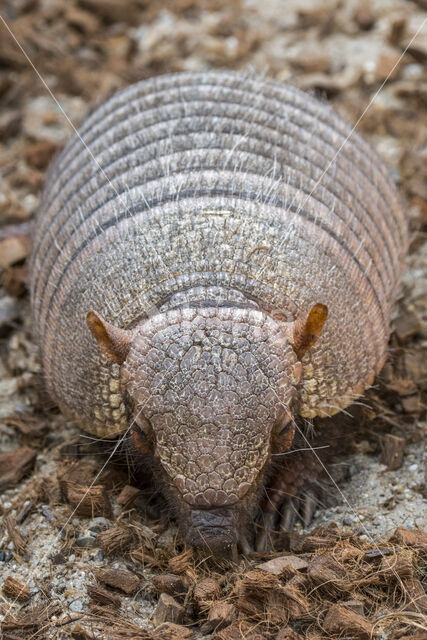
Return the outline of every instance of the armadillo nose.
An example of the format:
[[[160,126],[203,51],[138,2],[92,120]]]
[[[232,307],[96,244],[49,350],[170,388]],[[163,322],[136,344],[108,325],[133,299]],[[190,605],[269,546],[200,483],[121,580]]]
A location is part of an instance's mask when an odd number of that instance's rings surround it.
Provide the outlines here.
[[[186,541],[192,546],[198,548],[205,548],[215,552],[227,550],[237,542],[237,531],[236,512],[231,508],[217,508],[209,510],[201,510],[195,509],[191,510],[186,535]]]

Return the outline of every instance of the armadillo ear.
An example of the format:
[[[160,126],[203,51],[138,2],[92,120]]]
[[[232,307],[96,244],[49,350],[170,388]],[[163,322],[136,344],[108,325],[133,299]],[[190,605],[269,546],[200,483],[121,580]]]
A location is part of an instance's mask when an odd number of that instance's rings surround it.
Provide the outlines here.
[[[125,361],[132,343],[134,335],[132,331],[118,328],[105,321],[97,314],[93,310],[87,314],[86,321],[91,332],[104,354],[117,363],[121,364]]]
[[[300,359],[308,349],[313,346],[320,336],[325,322],[328,315],[328,309],[326,305],[321,303],[316,303],[309,311],[298,316],[293,324],[293,335],[291,342],[294,350]]]

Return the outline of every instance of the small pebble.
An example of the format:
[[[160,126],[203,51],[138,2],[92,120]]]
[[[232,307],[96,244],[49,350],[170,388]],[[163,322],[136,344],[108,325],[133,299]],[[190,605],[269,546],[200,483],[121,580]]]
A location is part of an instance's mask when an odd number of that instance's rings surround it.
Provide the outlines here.
[[[416,464],[411,464],[408,468],[409,471],[416,471],[418,468],[418,464],[414,463]]]
[[[47,505],[41,505],[40,511],[45,518],[51,522],[55,522],[55,518],[51,511],[50,510]]]
[[[74,562],[75,560],[75,554],[71,554],[68,559],[69,561],[70,562]]]
[[[349,518],[345,517],[343,520],[343,525],[346,526],[351,526],[352,524],[352,520]]]
[[[94,546],[95,546],[96,538],[92,536],[88,535],[81,535],[83,536],[79,536],[76,540],[76,545],[83,548],[90,548]]]
[[[80,600],[74,600],[76,601],[71,602],[69,606],[69,608],[70,610],[78,612],[83,610],[83,602]]]
[[[111,525],[111,521],[106,518],[102,517],[96,517],[89,521],[88,528],[91,532],[93,532],[97,533],[103,530],[108,529]]]
[[[102,551],[100,549],[98,552],[98,558],[100,561],[104,560],[104,555]]]

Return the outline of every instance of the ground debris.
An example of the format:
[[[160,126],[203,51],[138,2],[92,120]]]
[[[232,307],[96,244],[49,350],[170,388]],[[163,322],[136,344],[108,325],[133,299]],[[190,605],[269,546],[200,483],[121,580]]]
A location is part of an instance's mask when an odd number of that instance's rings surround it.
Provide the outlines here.
[[[46,606],[42,604],[33,607],[24,611],[11,611],[5,615],[2,624],[2,630],[3,636],[12,639],[20,640],[24,638],[41,639],[45,638],[46,630],[53,617],[57,615],[60,609],[57,603],[52,603]]]
[[[46,434],[49,428],[47,421],[39,416],[35,416],[31,414],[17,414],[19,415],[10,416],[5,419],[5,423],[15,428],[24,436],[33,441],[38,438],[43,438]]]
[[[390,538],[390,542],[396,542],[402,545],[410,547],[419,548],[427,551],[427,531],[422,530],[418,529],[408,529],[404,527],[398,527],[394,532]]]
[[[290,556],[282,556],[274,558],[268,561],[257,566],[257,568],[278,575],[283,575],[283,572],[290,568],[292,570],[302,570],[307,568],[308,564],[307,560],[305,558],[298,556],[288,555]]]
[[[400,468],[402,464],[406,441],[404,438],[390,434],[386,434],[380,438],[381,448],[381,462],[387,466],[388,470],[395,470]]]
[[[0,238],[0,268],[4,269],[22,260],[28,256],[29,250],[29,241],[27,236],[16,230],[15,235],[10,235],[7,237]]]
[[[223,601],[217,601],[212,603],[209,609],[207,621],[202,626],[203,633],[210,633],[214,631],[218,631],[230,625],[237,616],[237,611],[235,606],[231,602]]]
[[[330,607],[323,622],[323,627],[328,633],[357,638],[361,640],[368,640],[372,637],[373,625],[363,617],[354,611],[342,605],[337,604]]]
[[[25,601],[29,598],[30,590],[28,586],[21,583],[10,575],[6,579],[2,588],[2,593],[7,597],[18,602]]]
[[[186,594],[188,589],[185,585],[182,578],[173,574],[161,574],[153,577],[152,581],[154,587],[158,594],[165,593],[178,598],[182,597]]]
[[[120,505],[125,509],[131,506],[131,505],[135,500],[141,493],[141,490],[133,486],[129,485],[125,485],[117,498],[116,502]]]
[[[166,622],[156,627],[152,634],[153,640],[193,640],[194,636],[194,632],[190,629],[184,626],[180,625],[170,622]]]
[[[121,615],[116,610],[112,610],[104,607],[99,607],[95,610],[82,616],[79,621],[74,623],[72,627],[72,638],[75,640],[152,640],[152,633]]]
[[[98,516],[111,517],[112,513],[111,505],[106,488],[102,485],[84,486],[76,485],[69,483],[66,488],[66,499],[74,509],[74,513],[84,516],[94,517]]]
[[[404,580],[402,590],[406,598],[405,610],[420,613],[427,616],[427,593],[420,580],[412,578],[409,579]]]
[[[49,141],[40,141],[32,144],[27,147],[25,153],[25,159],[29,166],[35,169],[41,170],[42,169],[46,169],[55,153],[58,149],[58,145],[56,143]]]
[[[128,595],[134,594],[138,589],[140,585],[140,578],[130,571],[123,569],[104,569],[102,568],[95,571],[95,576],[99,582],[119,590]]]
[[[166,622],[169,622],[179,624],[183,623],[185,618],[185,609],[174,597],[162,592],[159,598],[157,605],[154,612],[153,619],[154,625],[158,626]]]
[[[220,594],[220,586],[217,580],[211,577],[207,577],[197,583],[194,587],[193,594],[193,598],[199,605],[203,605],[212,601],[218,598]]]
[[[306,598],[297,587],[290,585],[282,585],[279,579],[276,575],[258,569],[250,571],[243,576],[237,583],[235,587],[236,601],[236,606],[239,612],[250,619],[258,620],[270,624],[280,624],[304,616],[310,607]]]
[[[303,640],[303,636],[302,636],[291,628],[289,627],[283,627],[277,634],[274,638],[274,640]]]
[[[100,604],[104,606],[109,606],[113,608],[120,608],[121,604],[121,598],[117,595],[98,585],[94,584],[86,587],[87,592],[90,598],[95,602]]]
[[[2,491],[17,484],[26,475],[33,469],[37,454],[35,450],[27,447],[24,447],[7,452],[0,453],[0,491]]]
[[[211,640],[273,640],[274,636],[267,629],[256,623],[250,623],[243,620],[240,620],[233,623],[225,628],[214,633]]]
[[[414,553],[409,549],[402,549],[392,555],[383,557],[380,566],[380,573],[389,578],[394,577],[404,579],[413,578],[414,574]]]
[[[330,554],[322,554],[314,557],[308,566],[307,573],[313,582],[322,590],[336,592],[348,591],[350,587],[348,571]]]
[[[134,541],[134,534],[130,527],[118,524],[98,533],[96,537],[96,542],[105,555],[112,555],[119,552],[128,551]]]
[[[333,547],[336,543],[339,540],[346,537],[350,537],[351,534],[347,534],[333,526],[326,527],[321,525],[313,529],[308,536],[306,536],[302,542],[301,549],[304,552],[312,552],[321,549],[325,549]]]
[[[6,516],[3,521],[4,526],[11,542],[13,542],[14,547],[17,552],[21,555],[25,553],[27,547],[27,543],[22,535],[16,525],[16,520],[9,516]]]

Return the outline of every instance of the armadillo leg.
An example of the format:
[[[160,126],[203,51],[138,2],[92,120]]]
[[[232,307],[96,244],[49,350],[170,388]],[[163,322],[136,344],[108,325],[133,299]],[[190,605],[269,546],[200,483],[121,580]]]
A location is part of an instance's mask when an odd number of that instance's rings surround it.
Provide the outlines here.
[[[310,523],[317,505],[322,499],[322,486],[321,479],[323,468],[322,462],[309,451],[286,455],[286,460],[277,470],[266,490],[266,497],[262,505],[263,514],[261,527],[257,537],[256,547],[258,551],[264,550],[269,547],[269,542],[272,531],[292,529],[299,518],[306,528]]]

